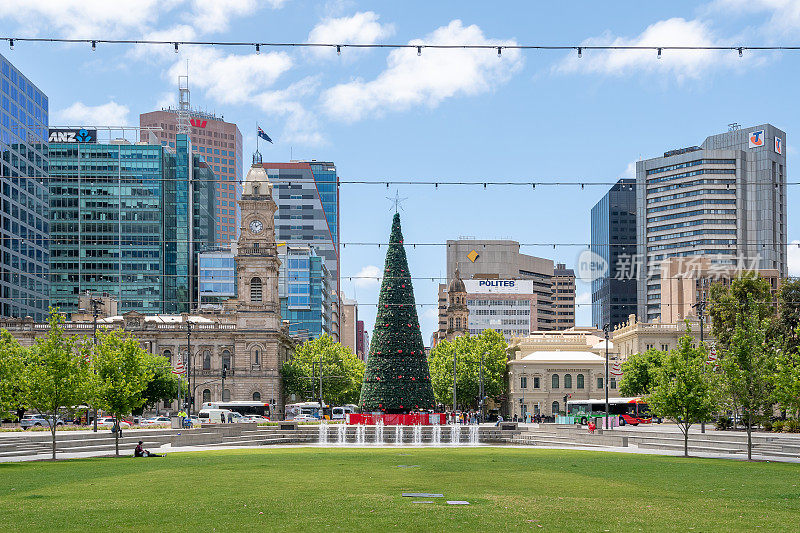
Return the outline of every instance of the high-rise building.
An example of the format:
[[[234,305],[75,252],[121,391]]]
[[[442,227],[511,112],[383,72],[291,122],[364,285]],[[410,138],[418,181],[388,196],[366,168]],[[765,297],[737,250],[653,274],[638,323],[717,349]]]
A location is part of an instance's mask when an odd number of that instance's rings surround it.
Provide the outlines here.
[[[356,300],[347,298],[343,294],[340,295],[339,316],[339,336],[341,344],[350,348],[356,356],[363,360],[365,359],[364,328],[364,322],[358,318],[358,303]]]
[[[555,315],[554,330],[562,330],[571,328],[575,326],[575,294],[576,290],[575,281],[575,273],[573,269],[568,269],[564,263],[558,263],[554,269],[553,284],[553,304]]]
[[[625,322],[630,314],[636,313],[636,272],[632,267],[637,252],[636,243],[637,234],[636,215],[636,179],[626,178],[618,181],[591,210],[591,251],[600,258],[607,268],[606,272],[598,272],[598,277],[592,281],[592,325],[601,330],[606,323],[615,327]]]
[[[188,112],[189,118],[189,138],[191,142],[192,152],[203,160],[214,174],[216,195],[214,210],[215,220],[214,239],[217,244],[224,245],[236,240],[241,218],[237,201],[241,197],[242,191],[243,161],[242,136],[236,124],[224,121],[224,117],[191,108]],[[150,142],[151,135],[155,136],[156,142],[166,147],[177,148],[179,113],[177,108],[168,107],[158,111],[140,114],[141,141]]]
[[[133,310],[147,314],[188,312],[196,304],[196,253],[213,242],[214,175],[206,163],[191,154],[190,142],[185,135],[179,135],[174,149],[155,144],[139,143],[133,144],[123,139],[97,144],[96,133],[85,138],[85,142],[50,142],[49,194],[52,244],[50,297],[52,305],[68,313],[77,311],[78,295],[86,292],[111,294],[118,300],[121,313]]]
[[[509,240],[482,240],[467,238],[447,241],[447,280],[454,280],[456,268],[460,270],[460,276],[464,281],[472,279],[530,280],[531,293],[535,295],[536,318],[531,327],[535,330],[552,330],[556,328],[553,304],[553,286],[554,264],[551,260],[519,253],[520,246],[518,242]],[[446,291],[446,286],[441,288]]]
[[[279,258],[281,262],[278,282],[282,319],[288,321],[290,334],[295,337],[315,339],[325,333],[332,336],[334,340],[339,341],[338,319],[335,304],[335,295],[330,284],[331,276],[327,268],[325,258],[317,254],[313,247],[306,245],[288,244],[279,248]]]
[[[736,265],[752,270],[777,270],[782,278],[787,274],[787,222],[785,133],[768,123],[748,128],[731,127],[731,131],[706,138],[702,145],[665,152],[664,156],[637,162],[637,237],[639,272],[637,288],[639,318],[650,322],[660,317],[661,277],[659,264],[662,260],[673,257],[708,256],[713,264]]]
[[[49,221],[47,188],[43,179],[48,171],[47,139],[48,135],[48,97],[4,57],[0,55],[0,151],[0,161],[2,224],[0,228],[0,315],[7,317],[32,317],[36,320],[43,320],[48,310]]]

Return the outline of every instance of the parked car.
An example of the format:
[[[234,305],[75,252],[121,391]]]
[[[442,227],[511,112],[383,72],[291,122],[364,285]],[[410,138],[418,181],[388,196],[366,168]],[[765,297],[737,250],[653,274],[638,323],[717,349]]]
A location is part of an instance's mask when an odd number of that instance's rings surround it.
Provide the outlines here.
[[[24,415],[20,421],[20,427],[26,430],[32,427],[44,427],[51,428],[50,422],[54,419],[51,417],[46,417],[45,415],[37,414],[30,414],[28,415]],[[56,427],[64,425],[64,421],[59,416],[55,420]]]
[[[191,415],[189,416],[192,426],[195,427],[200,427],[200,426],[202,422],[200,418],[196,415]]]
[[[164,416],[155,416],[157,417],[152,417],[144,420],[140,420],[139,426],[147,426],[158,425],[171,424],[171,420],[170,417]]]
[[[98,419],[98,427],[107,428],[111,429],[114,425],[114,417],[103,417]],[[131,427],[130,423],[124,420],[119,420],[119,424],[122,429],[127,429]]]
[[[243,417],[242,422],[247,423],[263,423],[268,422],[271,420],[265,416],[259,415],[247,415]]]
[[[301,422],[315,422],[320,420],[311,415],[302,413],[297,415],[293,418],[294,421]]]

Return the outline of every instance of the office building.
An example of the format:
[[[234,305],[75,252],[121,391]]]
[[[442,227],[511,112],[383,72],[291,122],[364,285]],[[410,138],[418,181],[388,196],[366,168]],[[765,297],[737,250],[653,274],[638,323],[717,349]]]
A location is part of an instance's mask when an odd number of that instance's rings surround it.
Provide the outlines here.
[[[218,249],[212,249],[198,253],[198,309],[205,310],[222,309],[222,303],[236,296],[235,253],[229,248],[222,248]]]
[[[78,295],[85,293],[107,293],[116,297],[121,312],[136,311],[146,314],[187,312],[196,305],[196,252],[213,243],[214,176],[207,164],[191,154],[191,145],[186,135],[178,135],[175,149],[153,144],[141,143],[132,144],[122,138],[98,144],[95,130],[83,130],[87,135],[66,136],[80,141],[50,143],[49,194],[52,244],[50,297],[52,305],[68,313],[77,311]]]
[[[332,336],[335,341],[339,342],[338,313],[336,306],[336,296],[330,284],[332,278],[327,268],[325,258],[317,254],[313,247],[305,245],[288,244],[279,248],[279,258],[281,262],[279,273],[279,291],[282,320],[288,321],[289,331],[292,336],[302,339],[314,339],[325,333]]]
[[[341,344],[350,348],[354,354],[362,360],[365,360],[364,321],[359,319],[358,304],[357,300],[346,298],[343,293],[340,298],[339,307],[339,336]]]
[[[592,287],[592,323],[594,327],[601,329],[608,323],[613,327],[623,323],[631,313],[636,313],[637,293],[636,271],[630,266],[635,264],[637,227],[636,222],[636,179],[628,178],[618,181],[591,210],[591,251],[605,268],[603,271],[594,273],[598,276],[591,281]]]
[[[554,269],[553,286],[554,330],[560,330],[568,329],[575,326],[575,294],[576,290],[575,281],[575,273],[573,269],[568,269],[564,263],[558,263]]]
[[[639,318],[649,322],[659,318],[661,306],[660,261],[674,257],[706,256],[714,264],[733,265],[752,270],[776,270],[784,278],[787,272],[786,154],[786,133],[769,124],[763,124],[743,129],[733,124],[730,131],[706,138],[702,145],[670,151],[659,157],[637,162],[637,241],[640,273],[637,289]]]
[[[241,219],[237,201],[241,196],[242,190],[243,163],[242,136],[236,124],[225,122],[224,117],[194,109],[189,109],[189,136],[193,153],[206,163],[215,176],[213,185],[216,192],[214,211],[215,219],[214,240],[217,245],[226,245],[236,240]],[[154,135],[156,143],[175,149],[178,143],[178,132],[179,112],[176,108],[170,107],[157,111],[140,114],[141,141],[152,142],[150,137]]]
[[[48,97],[4,57],[0,55],[0,159],[2,225],[0,229],[0,317],[21,317],[30,316],[36,320],[44,319],[48,311],[49,216],[48,209],[48,191],[43,178],[48,172],[47,140],[48,134]]]

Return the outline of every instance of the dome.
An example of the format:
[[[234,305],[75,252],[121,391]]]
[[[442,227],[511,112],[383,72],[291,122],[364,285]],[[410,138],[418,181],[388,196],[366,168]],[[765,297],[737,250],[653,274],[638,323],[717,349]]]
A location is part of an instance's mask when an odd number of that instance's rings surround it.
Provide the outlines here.
[[[460,273],[459,269],[456,269],[454,279],[450,283],[448,287],[448,293],[466,293],[466,289],[464,284],[460,277]]]

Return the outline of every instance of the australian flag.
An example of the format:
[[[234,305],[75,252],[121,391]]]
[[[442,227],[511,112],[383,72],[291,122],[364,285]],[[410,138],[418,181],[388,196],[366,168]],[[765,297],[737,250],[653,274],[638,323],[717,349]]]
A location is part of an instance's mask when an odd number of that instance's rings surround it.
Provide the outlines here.
[[[257,127],[258,131],[258,136],[263,139],[271,143],[273,143],[273,141],[261,127]]]

